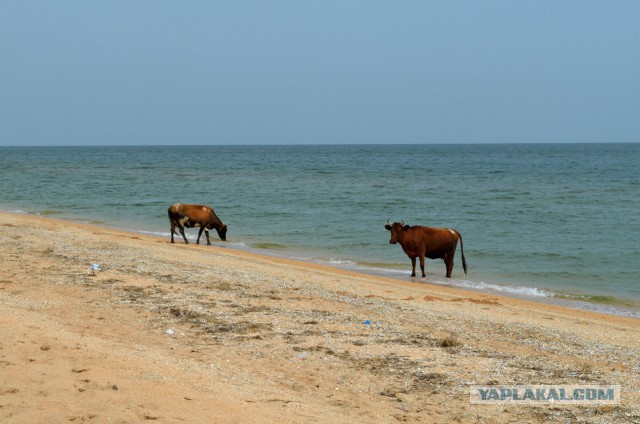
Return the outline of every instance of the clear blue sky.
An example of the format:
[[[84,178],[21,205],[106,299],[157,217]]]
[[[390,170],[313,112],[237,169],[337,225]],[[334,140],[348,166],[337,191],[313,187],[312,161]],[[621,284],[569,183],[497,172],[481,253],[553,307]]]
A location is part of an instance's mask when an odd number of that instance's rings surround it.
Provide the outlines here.
[[[36,1],[2,1],[0,7],[0,145],[249,144],[402,143],[555,142],[640,142],[640,0],[469,1],[429,0],[243,1]]]

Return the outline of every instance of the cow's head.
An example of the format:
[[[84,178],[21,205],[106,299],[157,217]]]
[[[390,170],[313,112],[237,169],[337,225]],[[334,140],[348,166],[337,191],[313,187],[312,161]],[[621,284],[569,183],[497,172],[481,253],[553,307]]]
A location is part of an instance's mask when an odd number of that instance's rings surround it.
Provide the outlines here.
[[[389,243],[391,244],[395,244],[401,241],[402,237],[403,231],[410,228],[408,225],[405,226],[403,221],[399,222],[391,223],[391,221],[387,221],[389,222],[385,225],[385,229],[391,232],[391,237]]]
[[[219,236],[222,241],[226,241],[226,235],[228,226],[226,224],[222,224],[222,225],[216,228],[216,230]]]

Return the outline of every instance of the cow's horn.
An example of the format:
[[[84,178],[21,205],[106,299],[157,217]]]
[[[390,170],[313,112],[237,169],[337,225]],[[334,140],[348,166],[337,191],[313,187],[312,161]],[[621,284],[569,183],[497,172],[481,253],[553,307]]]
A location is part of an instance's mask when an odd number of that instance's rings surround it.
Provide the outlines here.
[[[401,220],[401,225],[404,226],[404,222],[405,221]]]
[[[392,225],[392,223],[390,219],[388,219],[387,225]]]

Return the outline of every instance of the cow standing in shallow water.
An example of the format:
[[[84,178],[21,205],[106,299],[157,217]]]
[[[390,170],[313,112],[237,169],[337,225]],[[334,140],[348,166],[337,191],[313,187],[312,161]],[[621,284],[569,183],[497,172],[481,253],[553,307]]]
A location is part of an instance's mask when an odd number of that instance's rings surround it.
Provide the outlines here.
[[[425,257],[432,259],[442,258],[446,265],[446,277],[451,278],[454,257],[458,241],[460,239],[462,261],[465,274],[467,273],[467,266],[463,250],[463,242],[462,237],[458,231],[451,229],[447,229],[418,226],[411,227],[402,223],[392,223],[389,221],[384,227],[391,232],[390,244],[400,243],[403,250],[412,261],[412,277],[416,276],[415,270],[416,266],[416,258],[419,257],[422,277],[425,277]]]
[[[175,228],[178,227],[180,233],[183,237],[186,244],[189,244],[184,232],[184,227],[190,228],[193,227],[200,227],[196,244],[198,244],[202,233],[204,230],[207,240],[207,244],[210,245],[209,233],[209,229],[215,228],[221,240],[226,241],[227,227],[217,216],[211,207],[201,205],[187,204],[182,204],[179,203],[171,205],[168,209],[168,214],[171,225],[171,243],[174,243],[174,236]]]

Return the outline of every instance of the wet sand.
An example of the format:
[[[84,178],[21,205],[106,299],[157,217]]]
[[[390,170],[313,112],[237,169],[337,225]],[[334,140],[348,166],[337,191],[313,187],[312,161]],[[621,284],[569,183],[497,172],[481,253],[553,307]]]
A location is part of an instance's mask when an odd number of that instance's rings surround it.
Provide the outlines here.
[[[178,243],[161,238],[33,216],[0,213],[0,422],[94,422],[98,423],[165,422],[267,423],[422,422],[640,422],[640,320],[431,285],[424,281],[406,282],[218,247]],[[539,385],[621,385],[620,405],[541,405],[469,404],[471,385]],[[99,263],[102,269],[92,276],[91,264]]]

